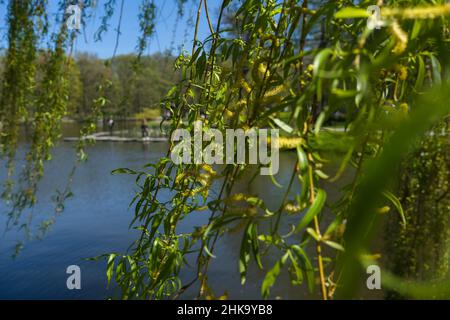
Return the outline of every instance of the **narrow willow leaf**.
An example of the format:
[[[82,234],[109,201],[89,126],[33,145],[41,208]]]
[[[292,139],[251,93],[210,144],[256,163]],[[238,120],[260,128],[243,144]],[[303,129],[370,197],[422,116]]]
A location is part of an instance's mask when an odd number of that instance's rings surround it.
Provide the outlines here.
[[[330,179],[329,178],[329,176],[321,170],[315,170],[314,173],[320,178],[324,180]]]
[[[407,221],[406,222],[406,217],[401,203],[397,197],[395,195],[388,191],[384,191],[383,194],[395,207],[397,210],[401,218],[403,226],[406,227]]]
[[[434,55],[430,54],[432,68],[433,80],[436,85],[440,85],[442,81],[441,76],[441,69],[442,71],[441,65],[439,61]]]
[[[344,158],[341,163],[337,172],[334,177],[330,179],[330,182],[334,182],[338,180],[342,175],[345,171],[346,168],[352,157],[354,149],[353,145],[347,152]]]
[[[291,248],[297,256],[301,262],[307,279],[309,291],[312,292],[314,291],[315,283],[315,278],[314,269],[306,253],[301,247],[297,245],[293,245]]]
[[[289,252],[289,256],[293,267],[294,269],[296,279],[291,281],[294,285],[298,285],[302,284],[303,280],[303,274],[302,270],[299,266],[296,259],[292,254],[293,253]]]
[[[318,135],[320,131],[325,120],[325,116],[326,116],[325,112],[322,112],[317,119],[314,128],[314,134],[317,135]]]
[[[204,249],[207,255],[212,258],[215,259],[216,257],[216,256],[212,254],[207,245],[206,247],[205,245]]]
[[[276,179],[273,173],[272,168],[272,163],[271,163],[269,168],[270,170],[270,174],[269,176],[273,184],[278,188],[283,188],[283,184],[282,186]]]
[[[244,231],[242,240],[241,244],[239,260],[239,268],[241,280],[241,284],[244,285],[246,281],[246,277],[247,273],[248,265],[250,258],[250,248],[252,233],[252,222],[250,221],[247,225],[245,231]]]
[[[420,32],[422,23],[422,20],[415,20],[414,23],[413,28],[411,32],[411,40],[412,40],[416,39]]]
[[[303,175],[299,175],[298,177],[301,184],[301,192],[298,198],[298,203],[305,203],[307,202],[308,190],[309,179],[309,175],[306,171]]]
[[[330,48],[326,48],[328,49],[324,49],[317,54],[314,60],[313,67],[313,79],[316,83],[316,96],[319,103],[322,99],[322,83],[323,79],[321,77],[321,72],[326,62],[329,57],[333,52]]]
[[[288,133],[292,133],[294,131],[293,128],[281,120],[277,118],[271,118],[274,123],[284,131]]]
[[[113,170],[111,174],[115,175],[118,174],[133,174],[131,175],[137,174],[137,172],[133,170],[126,168],[118,168],[120,169]]]
[[[308,167],[308,160],[306,154],[301,146],[297,146],[297,151],[299,167],[301,172],[305,172]]]
[[[336,250],[344,252],[345,250],[343,246],[335,242],[327,240],[323,241],[323,243],[324,243],[330,247],[336,249]]]
[[[108,287],[110,283],[114,272],[114,266],[115,260],[117,256],[117,254],[110,254],[109,258],[108,258],[106,275],[107,275],[108,285]]]
[[[331,93],[339,98],[351,98],[356,96],[357,92],[356,90],[346,90],[335,88],[333,88],[331,92]]]
[[[310,228],[306,228],[308,229],[306,230],[308,234],[312,236],[317,242],[320,242],[321,240],[321,238],[314,229]]]
[[[326,201],[326,192],[322,189],[318,189],[318,191],[314,202],[307,211],[302,219],[298,225],[296,229],[297,231],[303,229],[309,225],[312,221],[321,211]]]
[[[252,250],[253,254],[258,266],[258,268],[262,270],[264,268],[263,267],[259,250],[258,234],[257,225],[254,223],[253,222],[251,229],[251,242]]]
[[[205,72],[207,60],[206,53],[205,55],[204,51],[197,61],[196,66],[197,71],[197,75],[200,80],[201,76],[202,78],[204,73]]]
[[[328,49],[324,49],[317,54],[314,60],[313,67],[313,78],[316,79],[320,76],[320,72],[323,68],[323,67],[326,62],[328,58],[333,52],[331,49],[327,48]]]
[[[270,293],[270,289],[275,283],[286,261],[289,256],[289,252],[283,255],[283,256],[280,260],[276,262],[272,269],[268,271],[263,281],[262,286],[262,295],[264,299],[268,299]]]
[[[415,84],[415,89],[418,90],[422,87],[424,82],[425,76],[425,72],[426,72],[425,68],[425,64],[423,58],[419,54],[418,59],[418,72]]]

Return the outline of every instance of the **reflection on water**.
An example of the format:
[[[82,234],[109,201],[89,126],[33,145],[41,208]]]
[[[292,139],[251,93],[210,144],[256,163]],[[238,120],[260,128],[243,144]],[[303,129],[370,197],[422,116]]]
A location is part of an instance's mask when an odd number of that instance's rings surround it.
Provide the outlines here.
[[[17,298],[34,299],[61,298],[65,299],[78,298],[92,298],[103,299],[112,294],[107,292],[104,273],[105,267],[102,262],[90,262],[82,260],[107,252],[118,251],[124,252],[135,236],[128,228],[133,212],[127,208],[134,193],[133,178],[125,176],[113,176],[109,173],[114,169],[125,166],[138,167],[145,163],[157,160],[165,150],[166,146],[159,144],[150,145],[102,143],[89,149],[89,161],[79,167],[73,181],[72,190],[74,197],[66,201],[64,210],[43,240],[28,242],[19,256],[14,261],[10,257],[17,242],[23,240],[24,232],[6,232],[2,237],[0,248],[0,298]],[[46,166],[46,174],[39,187],[38,194],[39,203],[32,209],[35,225],[39,223],[55,210],[51,198],[55,190],[63,188],[66,184],[68,175],[75,161],[75,156],[72,143],[62,143],[54,151],[53,160]],[[66,267],[74,264],[79,265],[82,270],[82,291],[70,291],[66,289]],[[7,218],[0,214],[0,225],[4,226]],[[6,211],[4,203],[0,203],[0,212]]]
[[[75,196],[65,201],[65,210],[59,215],[47,236],[41,240],[27,242],[21,254],[12,260],[11,255],[17,242],[23,240],[23,233],[19,230],[3,233],[0,245],[0,299],[105,299],[118,293],[115,289],[106,289],[105,261],[88,261],[83,259],[111,252],[124,252],[136,237],[136,231],[128,229],[133,213],[133,208],[129,208],[129,204],[136,190],[133,177],[124,175],[112,176],[110,171],[122,167],[138,168],[147,163],[155,162],[166,153],[167,144],[162,143],[120,143],[102,142],[88,149],[89,158],[88,162],[80,166],[75,174],[71,190]],[[237,263],[241,240],[237,233],[226,235],[218,244],[216,253],[217,257],[211,264],[209,279],[211,286],[218,295],[228,292],[230,298],[239,299],[260,299],[260,289],[264,274],[254,266],[250,269],[247,284],[241,287]],[[55,190],[64,188],[75,160],[75,156],[72,143],[62,142],[54,151],[53,159],[46,167],[46,174],[39,187],[38,194],[39,203],[32,209],[33,224],[37,224],[55,210],[51,198]],[[235,191],[260,195],[271,210],[279,207],[284,190],[274,186],[268,177],[259,176],[250,184],[246,181],[241,181]],[[273,297],[289,298],[293,299],[312,298],[304,287],[293,288],[290,284],[286,271],[280,277],[278,285],[272,289]],[[66,287],[66,268],[70,265],[80,265],[82,272],[82,290],[69,291]],[[277,177],[279,183],[287,185],[294,165],[295,153],[281,153],[280,171]],[[201,212],[186,219],[181,229],[206,222],[208,212]],[[268,266],[272,265],[278,256],[269,253],[264,262]],[[193,270],[186,270],[182,279],[187,281],[193,279]],[[72,127],[65,129],[65,135],[76,135],[76,130]],[[7,218],[0,214],[0,226],[4,226]],[[195,292],[186,292],[185,299],[194,297]],[[1,201],[0,212],[5,212],[7,208]],[[298,192],[300,186],[294,183],[293,192]],[[0,179],[5,179],[3,170],[0,174]],[[288,232],[288,225],[284,224],[284,231]]]

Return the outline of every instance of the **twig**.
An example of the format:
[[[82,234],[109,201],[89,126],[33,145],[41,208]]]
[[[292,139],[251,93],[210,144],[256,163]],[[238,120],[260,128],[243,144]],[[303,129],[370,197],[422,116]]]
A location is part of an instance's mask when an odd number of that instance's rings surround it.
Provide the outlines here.
[[[325,276],[323,263],[322,250],[319,240],[316,243],[316,251],[317,255],[318,265],[320,280],[322,296],[323,300],[328,300],[328,296],[327,292]],[[313,177],[313,172],[312,167],[310,164],[309,169],[310,191],[310,202],[311,204],[315,202],[315,195]],[[319,222],[317,215],[314,218],[314,227],[315,231],[319,238],[321,238],[321,234]],[[308,155],[309,159],[312,164],[312,158],[311,154]]]
[[[207,0],[204,0],[205,11],[208,24],[210,31],[213,36],[215,35],[213,26],[212,25],[210,18],[209,13],[207,2]]]
[[[117,29],[116,39],[115,44],[113,55],[111,60],[113,60],[115,58],[118,48],[120,35],[121,33],[121,26],[123,14],[124,4],[124,0],[122,0],[121,3],[120,13],[119,18]]]

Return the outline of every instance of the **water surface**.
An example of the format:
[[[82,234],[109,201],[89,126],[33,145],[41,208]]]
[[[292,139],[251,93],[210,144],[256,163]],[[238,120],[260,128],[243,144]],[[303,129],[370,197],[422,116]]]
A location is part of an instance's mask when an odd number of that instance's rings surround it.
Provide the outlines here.
[[[64,211],[57,216],[55,223],[42,240],[25,241],[24,248],[15,259],[10,258],[17,243],[26,239],[24,230],[17,226],[9,231],[2,233],[0,244],[0,299],[105,299],[111,297],[119,297],[114,285],[108,290],[105,272],[106,264],[105,260],[97,261],[88,261],[84,259],[107,253],[115,252],[124,253],[128,247],[137,237],[137,232],[128,228],[135,210],[128,205],[137,190],[132,176],[122,175],[111,176],[111,170],[123,167],[138,168],[148,163],[155,162],[166,154],[167,147],[166,143],[126,143],[100,142],[88,149],[89,158],[88,162],[78,167],[71,186],[74,196],[66,201]],[[252,265],[246,286],[240,286],[238,259],[242,231],[226,235],[219,243],[215,253],[217,257],[210,266],[209,283],[217,295],[228,294],[231,299],[259,299],[264,274]],[[68,182],[68,177],[75,161],[74,144],[61,141],[53,152],[53,160],[47,164],[45,176],[39,186],[38,196],[39,202],[32,210],[28,210],[24,213],[33,218],[31,225],[35,227],[49,216],[53,216],[55,205],[51,200],[56,190],[63,190]],[[253,194],[259,194],[271,209],[277,209],[285,190],[275,187],[268,177],[259,177],[250,184],[245,179],[239,184],[235,191]],[[272,297],[288,299],[318,298],[309,294],[305,287],[291,287],[288,277],[284,271],[277,285],[272,291]],[[282,185],[287,185],[294,165],[295,153],[281,153],[280,170],[277,179]],[[70,265],[79,265],[82,271],[82,290],[69,291],[66,286],[66,268]],[[183,224],[180,230],[205,223],[208,217],[208,211],[191,215]],[[194,269],[186,269],[182,277],[185,282],[191,280],[194,275]],[[264,260],[268,267],[273,264],[278,255],[271,253]],[[6,215],[0,214],[0,230],[4,230],[7,219]],[[197,294],[194,289],[187,292],[184,298],[193,298]],[[67,135],[73,135],[77,130],[70,126],[65,131]],[[0,201],[0,212],[7,212],[7,207]],[[293,189],[297,193],[300,186],[295,182]],[[0,177],[4,179],[3,168]],[[288,232],[287,224],[282,226]]]

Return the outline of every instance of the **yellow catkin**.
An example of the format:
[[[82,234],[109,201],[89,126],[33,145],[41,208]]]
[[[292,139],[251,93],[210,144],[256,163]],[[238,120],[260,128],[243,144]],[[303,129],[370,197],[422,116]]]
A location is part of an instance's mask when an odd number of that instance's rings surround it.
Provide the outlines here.
[[[258,67],[258,71],[260,76],[262,77],[260,78],[264,77],[267,71],[267,76],[270,76],[270,72],[267,70],[267,66],[265,64],[261,63],[260,63]]]
[[[247,106],[247,99],[241,99],[241,100],[237,102],[237,103],[232,106],[232,109],[235,111],[240,112],[241,110],[245,110]]]
[[[396,54],[400,54],[405,51],[406,48],[408,43],[408,34],[404,31],[402,29],[400,25],[395,21],[391,24],[391,26],[390,30],[392,35],[394,36],[396,43],[392,51],[392,52]]]
[[[406,80],[408,75],[408,71],[406,67],[403,65],[399,64],[395,64],[393,68],[396,74],[398,75],[400,81],[401,80]]]
[[[202,170],[203,170],[211,176],[216,176],[217,174],[217,172],[213,169],[211,165],[203,164],[202,166]]]
[[[400,111],[405,115],[407,115],[409,112],[409,105],[406,103],[401,103],[399,106]]]
[[[381,214],[385,214],[389,213],[390,209],[391,210],[389,206],[387,206],[377,209],[378,213]]]
[[[267,98],[275,96],[281,93],[282,93],[285,88],[284,85],[281,85],[274,88],[269,91],[266,92],[265,97]]]
[[[283,97],[279,96],[285,89],[286,88],[282,85],[280,85],[266,92],[263,99],[263,103],[266,104],[272,103],[274,102],[278,102],[282,100],[282,98]]]
[[[264,76],[269,77],[270,77],[271,72],[267,69],[267,65],[259,60],[258,60],[253,64],[252,73],[252,77],[256,84],[261,85],[262,82],[264,78]]]
[[[242,88],[248,93],[250,93],[252,90],[251,86],[243,79],[241,79],[241,83],[240,83]]]
[[[233,118],[235,115],[236,114],[232,111],[228,109],[225,110],[225,115],[229,118]]]
[[[250,93],[252,89],[251,88],[249,84],[248,84],[244,78],[240,78],[237,82],[237,87],[241,88],[248,93]]]
[[[431,6],[420,6],[412,8],[383,8],[381,12],[383,18],[389,17],[393,17],[401,19],[432,19],[450,14],[450,4],[443,4],[445,5]]]
[[[289,149],[287,150],[295,149],[299,146],[303,144],[304,144],[304,139],[303,139],[299,137],[280,137],[278,138],[279,148],[282,149]]]
[[[284,208],[284,209],[288,214],[293,215],[302,211],[302,209],[299,205],[292,203],[287,203]]]
[[[228,201],[233,202],[238,202],[245,201],[249,196],[246,195],[241,193],[239,193],[231,195],[228,199]]]
[[[399,75],[399,79],[402,80],[406,80],[408,75],[408,71],[406,67],[402,66],[402,67],[399,72],[398,75]]]

